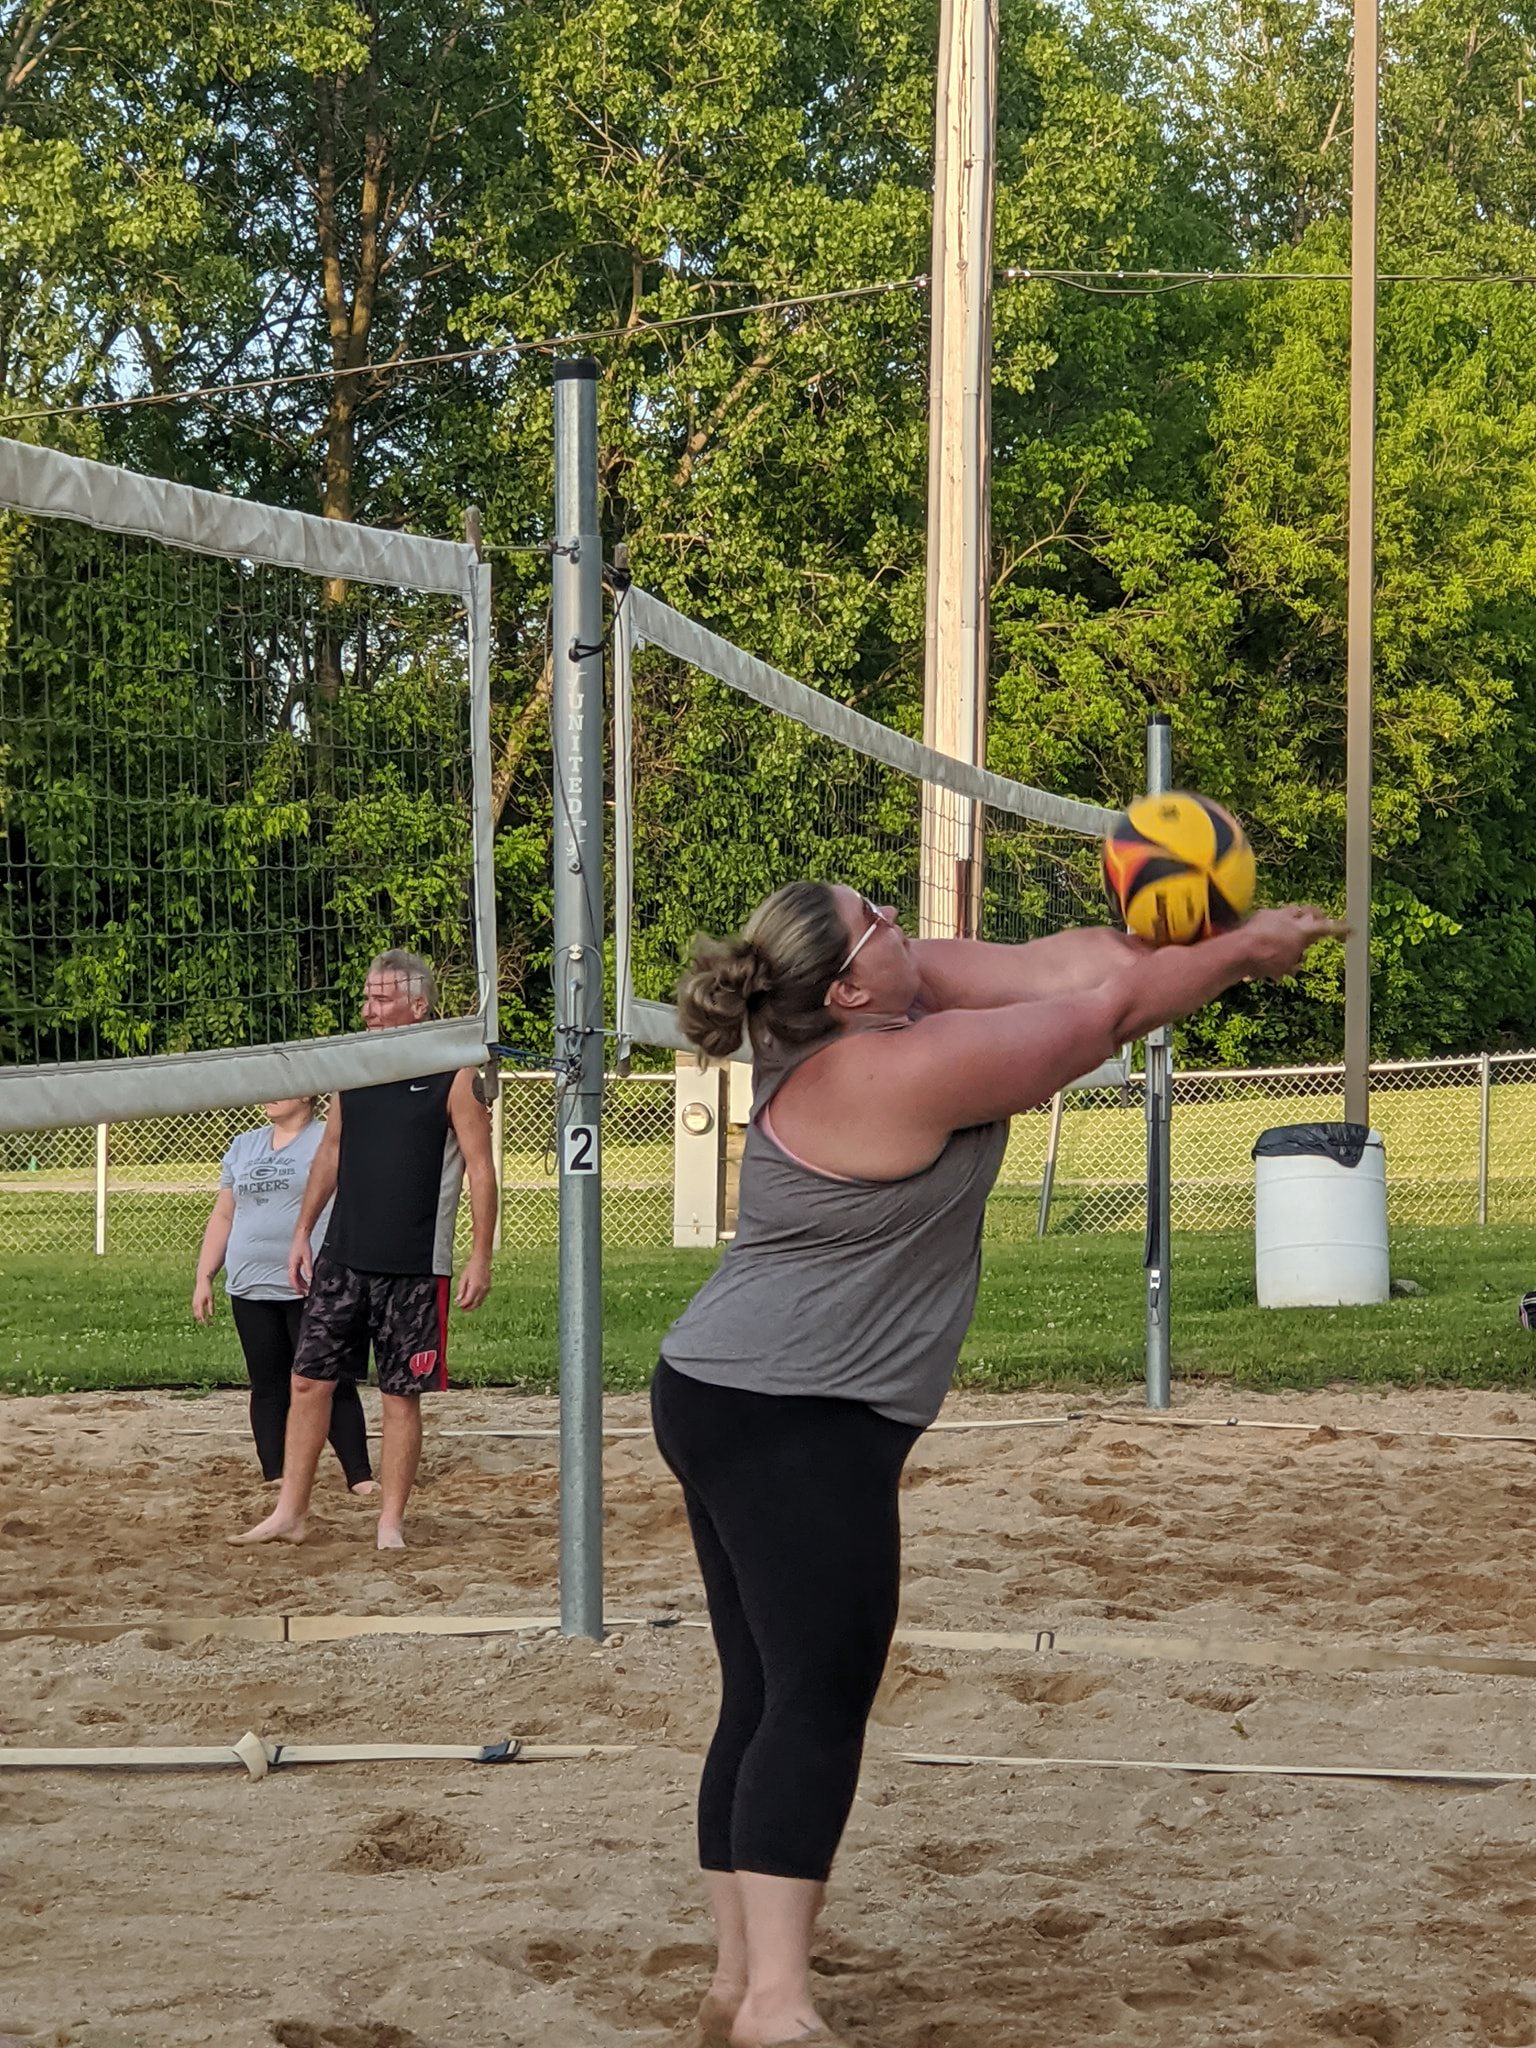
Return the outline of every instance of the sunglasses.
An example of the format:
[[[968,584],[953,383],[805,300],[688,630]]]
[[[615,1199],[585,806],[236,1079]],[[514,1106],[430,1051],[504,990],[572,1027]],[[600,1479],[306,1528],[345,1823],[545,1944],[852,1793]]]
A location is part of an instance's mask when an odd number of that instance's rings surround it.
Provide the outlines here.
[[[871,937],[881,928],[897,929],[896,920],[888,915],[866,897],[861,895],[860,900],[871,921],[844,959],[833,977],[834,982],[843,978]]]

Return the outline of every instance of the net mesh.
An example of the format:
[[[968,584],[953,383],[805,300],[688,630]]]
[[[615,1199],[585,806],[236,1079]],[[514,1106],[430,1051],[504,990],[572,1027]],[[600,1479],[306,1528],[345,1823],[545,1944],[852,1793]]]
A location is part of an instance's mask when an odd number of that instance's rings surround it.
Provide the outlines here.
[[[258,1107],[114,1122],[105,1132],[106,1176],[97,1190],[97,1132],[93,1127],[0,1133],[0,1260],[28,1254],[63,1264],[91,1262],[99,1209],[102,1241],[108,1258],[147,1256],[174,1262],[189,1285],[204,1227],[218,1190],[220,1162],[233,1137],[264,1122]],[[671,1246],[674,1086],[666,1073],[609,1078],[604,1102],[604,1241],[611,1247]],[[548,1072],[503,1074],[499,1111],[500,1249],[507,1254],[554,1250],[559,1238],[555,1076]],[[463,1257],[471,1244],[471,1203],[466,1189],[456,1217],[456,1252]]]
[[[936,805],[933,791],[916,776],[758,702],[659,648],[636,650],[630,678],[630,726],[633,757],[630,981],[636,997],[670,1003],[694,934],[734,932],[772,889],[798,878],[842,882],[897,910],[909,930],[944,921],[954,904],[925,898],[920,862],[925,816]],[[971,923],[979,937],[1016,941],[1107,918],[1096,840],[997,805],[980,805],[981,882]]]
[[[445,595],[330,581],[295,570],[221,558],[75,523],[4,513],[0,528],[0,1061],[47,1064],[308,1040],[355,1028],[357,996],[370,957],[393,945],[427,954],[440,974],[442,1015],[469,1016],[476,1010],[467,628],[463,602]]]

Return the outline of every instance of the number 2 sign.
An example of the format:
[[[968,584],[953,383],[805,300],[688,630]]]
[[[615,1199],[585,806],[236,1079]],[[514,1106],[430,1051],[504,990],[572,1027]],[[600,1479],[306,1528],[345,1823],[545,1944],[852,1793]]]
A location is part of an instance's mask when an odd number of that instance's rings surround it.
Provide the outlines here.
[[[563,1128],[561,1155],[562,1173],[570,1175],[596,1175],[599,1164],[599,1127],[592,1125],[572,1125]]]

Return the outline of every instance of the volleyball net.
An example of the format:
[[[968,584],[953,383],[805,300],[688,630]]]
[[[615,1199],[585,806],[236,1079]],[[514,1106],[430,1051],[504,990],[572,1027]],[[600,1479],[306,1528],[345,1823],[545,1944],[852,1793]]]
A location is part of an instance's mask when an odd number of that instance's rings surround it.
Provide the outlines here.
[[[178,485],[13,441],[0,441],[0,1129],[35,1129],[220,1108],[482,1063],[496,1035],[496,949],[491,859],[488,570],[471,546],[324,519]],[[438,975],[437,1016],[403,1030],[363,1033],[357,1008],[369,961],[393,947],[425,955]]]
[[[733,932],[773,888],[800,877],[844,883],[900,911],[909,929],[966,927],[974,936],[1015,942],[1107,918],[1098,847],[1116,812],[1047,792],[953,759],[784,674],[637,587],[618,592],[613,633],[615,799],[614,892],[616,1019],[620,1043],[685,1047],[671,998],[695,933]],[[925,833],[974,849],[966,864],[922,862]],[[957,867],[966,903],[955,902]]]

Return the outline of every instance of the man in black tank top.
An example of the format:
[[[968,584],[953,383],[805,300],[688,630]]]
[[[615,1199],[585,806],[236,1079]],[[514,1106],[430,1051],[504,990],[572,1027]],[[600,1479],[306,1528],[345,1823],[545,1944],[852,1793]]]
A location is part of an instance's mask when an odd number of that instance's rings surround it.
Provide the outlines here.
[[[371,1345],[383,1407],[378,1548],[404,1548],[403,1515],[420,1458],[420,1393],[447,1387],[446,1341],[455,1218],[466,1172],[470,1187],[474,1243],[455,1294],[460,1309],[476,1309],[488,1293],[498,1191],[487,1115],[471,1069],[339,1092],[311,1170],[290,1257],[290,1280],[307,1301],[295,1358],[281,1492],[274,1511],[233,1543],[302,1542],[316,1466],[327,1434],[334,1387],[341,1379],[365,1379]],[[374,960],[364,986],[363,1020],[369,1030],[421,1022],[431,1010],[435,982],[428,964],[411,954],[391,951]],[[322,1251],[311,1259],[310,1231],[334,1191],[335,1203]]]

